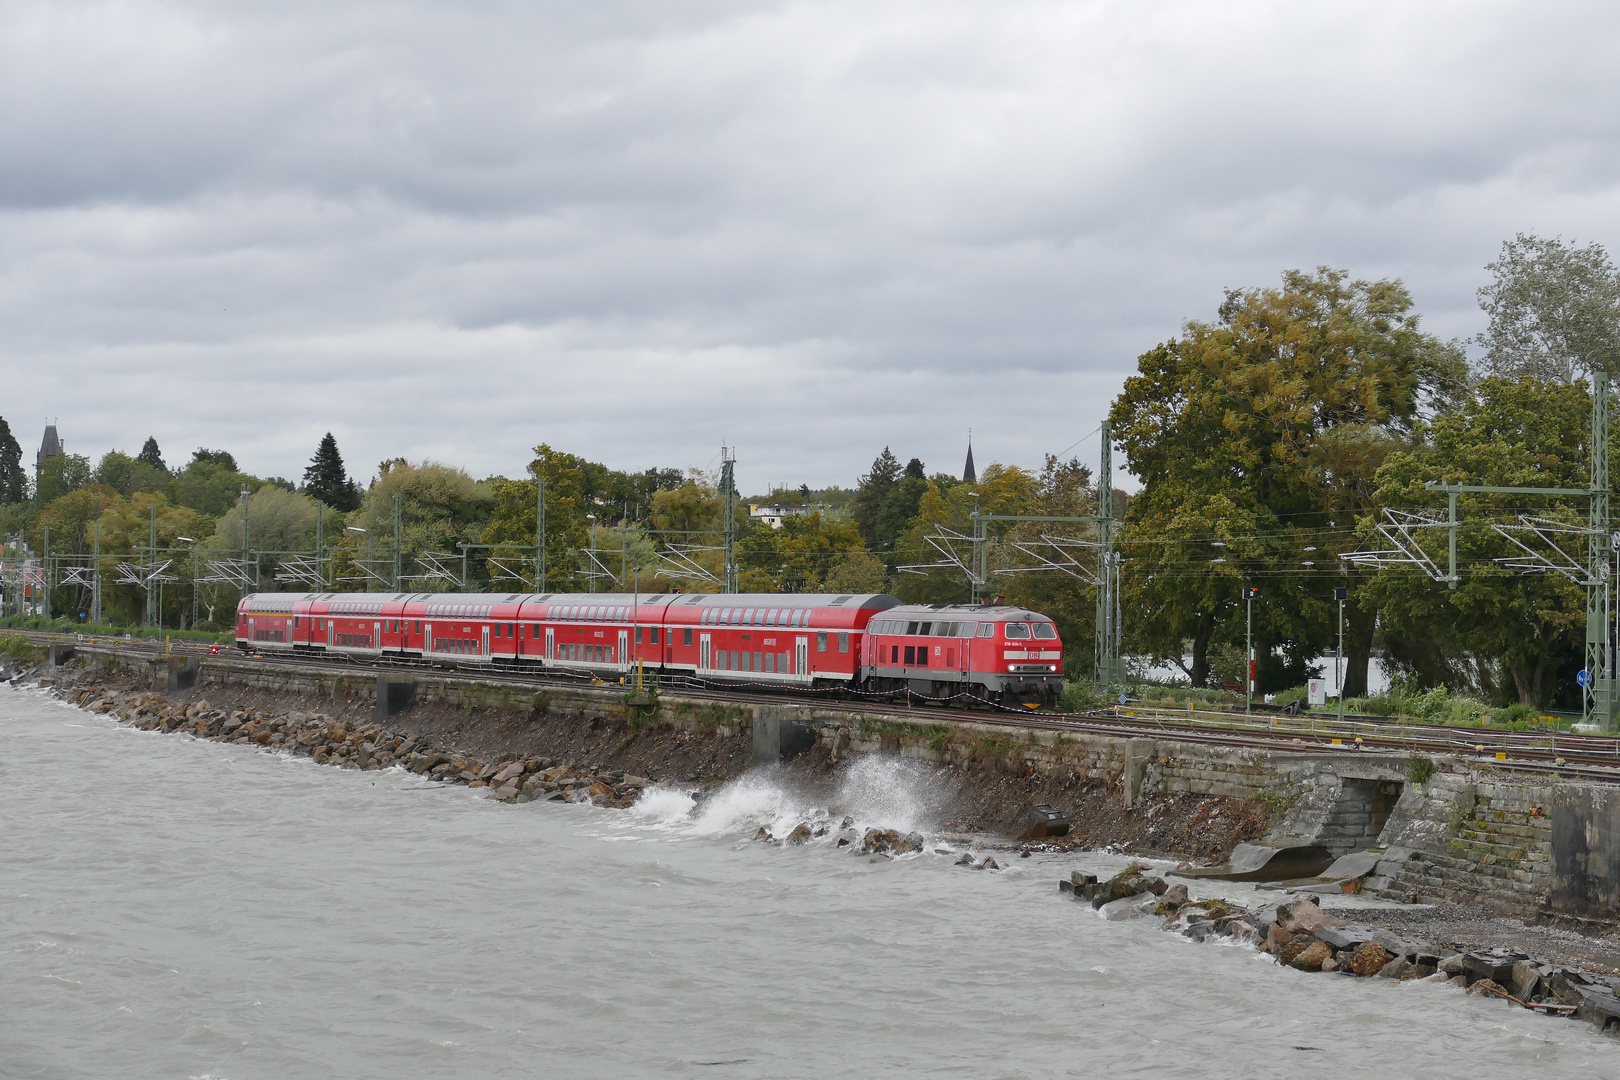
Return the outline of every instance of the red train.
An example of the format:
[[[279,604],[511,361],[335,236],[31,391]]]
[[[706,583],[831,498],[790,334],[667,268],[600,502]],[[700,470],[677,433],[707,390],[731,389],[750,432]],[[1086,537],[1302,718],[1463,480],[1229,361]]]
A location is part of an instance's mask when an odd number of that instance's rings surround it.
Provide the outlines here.
[[[1062,690],[1062,643],[1050,619],[1019,607],[981,605],[907,605],[889,595],[653,594],[494,594],[261,593],[244,596],[238,607],[235,642],[245,651],[343,654],[365,659],[400,657],[453,666],[487,665],[575,673],[618,681],[640,664],[646,673],[694,676],[710,682],[827,688],[842,686],[869,692],[910,692],[936,698],[968,692],[994,701],[1049,705]]]

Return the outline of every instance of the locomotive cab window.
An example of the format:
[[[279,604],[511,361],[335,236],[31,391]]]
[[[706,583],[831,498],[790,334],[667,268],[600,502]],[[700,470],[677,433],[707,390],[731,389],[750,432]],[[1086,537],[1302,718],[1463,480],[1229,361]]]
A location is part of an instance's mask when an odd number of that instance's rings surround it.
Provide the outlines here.
[[[1028,625],[1023,623],[1007,623],[1005,626],[1005,636],[1009,639],[1029,639],[1031,635]]]
[[[1057,638],[1054,626],[1049,623],[1033,623],[1034,638],[1044,640],[1053,640]]]

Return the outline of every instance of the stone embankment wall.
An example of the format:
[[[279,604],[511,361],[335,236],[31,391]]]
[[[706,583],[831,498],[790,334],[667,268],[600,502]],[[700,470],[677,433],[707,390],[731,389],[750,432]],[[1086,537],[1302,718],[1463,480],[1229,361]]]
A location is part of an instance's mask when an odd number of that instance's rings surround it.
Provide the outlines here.
[[[1206,745],[1168,737],[1138,738],[1017,728],[952,719],[946,712],[935,723],[789,703],[718,702],[669,694],[635,700],[618,687],[538,688],[521,680],[423,674],[408,675],[414,702],[552,718],[608,716],[629,728],[651,724],[752,738],[754,762],[775,762],[806,754],[834,763],[853,754],[891,753],[948,769],[992,768],[1059,792],[1104,787],[1127,809],[1165,795],[1218,797],[1260,807],[1273,822],[1268,838],[1321,845],[1333,856],[1372,848],[1385,854],[1364,888],[1390,898],[1465,905],[1506,914],[1609,923],[1620,919],[1620,786],[1520,774],[1460,758],[1423,758],[1380,752],[1297,753]],[[371,672],[342,673],[219,656],[205,660],[195,675],[198,688],[215,684],[313,696],[351,707],[381,697],[378,676]],[[164,676],[164,661],[115,649],[81,649],[90,662]]]

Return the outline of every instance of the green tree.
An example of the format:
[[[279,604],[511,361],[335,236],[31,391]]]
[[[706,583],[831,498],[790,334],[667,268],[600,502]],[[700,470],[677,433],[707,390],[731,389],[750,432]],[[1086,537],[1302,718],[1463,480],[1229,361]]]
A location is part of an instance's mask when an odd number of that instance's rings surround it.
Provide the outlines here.
[[[347,512],[357,509],[360,504],[360,494],[357,486],[348,476],[334,436],[330,431],[324,436],[303,476],[303,492],[340,511]]]
[[[1570,382],[1579,374],[1603,370],[1620,377],[1620,276],[1601,244],[1578,245],[1519,233],[1513,240],[1504,243],[1498,259],[1486,267],[1493,273],[1493,282],[1479,290],[1480,303],[1489,318],[1488,328],[1475,339],[1484,349],[1482,367],[1488,374],[1511,379],[1527,377],[1546,382]]]
[[[1188,322],[1179,338],[1146,351],[1110,413],[1116,439],[1143,488],[1129,505],[1122,540],[1129,564],[1127,630],[1135,646],[1162,660],[1181,662],[1183,641],[1193,644],[1189,675],[1207,678],[1210,643],[1243,638],[1235,600],[1244,582],[1264,583],[1255,632],[1261,689],[1281,688],[1304,680],[1306,662],[1332,641],[1335,611],[1331,588],[1349,586],[1346,689],[1362,692],[1372,644],[1376,610],[1359,600],[1360,584],[1334,570],[1338,553],[1353,546],[1357,515],[1371,508],[1373,472],[1391,448],[1411,438],[1422,411],[1447,408],[1466,381],[1462,351],[1422,332],[1408,292],[1398,281],[1350,281],[1344,272],[1321,268],[1315,274],[1287,271],[1280,287],[1228,292],[1214,323]]]
[[[926,481],[917,512],[895,542],[894,557],[898,565],[927,566],[931,568],[898,573],[893,579],[894,595],[913,603],[968,603],[972,591],[964,573],[955,566],[930,566],[942,562],[942,554],[929,537],[942,538],[941,527],[963,536],[972,536],[972,513],[977,509],[990,514],[1027,514],[1040,489],[1037,477],[1018,467],[992,464],[982,471],[976,484],[960,483],[938,476]],[[1002,543],[1012,528],[1006,523],[997,523],[990,529],[992,570],[1007,566],[1010,558],[995,546]],[[972,556],[968,542],[939,540],[965,560]]]
[[[89,459],[82,455],[62,454],[46,459],[41,466],[36,497],[37,504],[43,506],[68,493],[80,489],[92,481],[93,475]]]
[[[1577,530],[1583,527],[1581,501],[1516,494],[1466,494],[1459,497],[1458,563],[1461,582],[1454,590],[1407,565],[1385,566],[1366,586],[1378,608],[1391,662],[1422,685],[1463,684],[1495,699],[1549,705],[1560,692],[1576,697],[1572,673],[1580,665],[1585,626],[1584,589],[1559,573],[1518,574],[1495,561],[1520,553],[1492,525],[1515,525],[1524,512]],[[1459,411],[1434,417],[1411,448],[1393,452],[1378,473],[1377,499],[1384,505],[1411,510],[1444,507],[1444,497],[1424,489],[1425,481],[1497,486],[1586,487],[1591,399],[1585,383],[1566,384],[1492,378],[1484,379]],[[1421,530],[1418,540],[1440,567],[1447,564],[1445,529]],[[1574,559],[1584,560],[1584,537],[1571,536]],[[1520,533],[1525,541],[1540,548],[1541,542]]]
[[[7,422],[0,417],[0,504],[19,504],[25,501],[28,495],[28,476],[22,461],[22,451]]]
[[[168,470],[162,458],[158,444],[154,437],[149,436],[143,445],[142,449],[136,460],[149,467],[160,471],[166,474]]]
[[[886,445],[874,461],[870,471],[859,478],[858,487],[851,503],[851,512],[869,548],[876,550],[881,547],[878,537],[878,520],[886,505],[891,491],[902,475],[903,466]]]
[[[92,479],[94,483],[105,485],[127,498],[138,491],[165,492],[172,479],[166,470],[150,465],[145,459],[133,458],[119,451],[109,451],[100,459]]]
[[[172,504],[193,509],[216,518],[228,513],[239,503],[241,490],[246,487],[250,493],[263,486],[265,482],[236,470],[234,458],[229,453],[198,450],[185,468],[176,474],[168,485],[168,499]]]

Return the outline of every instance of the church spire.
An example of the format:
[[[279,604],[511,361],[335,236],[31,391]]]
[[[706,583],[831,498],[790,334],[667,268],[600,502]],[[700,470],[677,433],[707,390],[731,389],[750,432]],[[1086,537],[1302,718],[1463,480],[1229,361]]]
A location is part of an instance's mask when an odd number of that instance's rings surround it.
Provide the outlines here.
[[[970,434],[966,458],[963,475],[964,482],[976,482],[976,471],[975,467]]]

